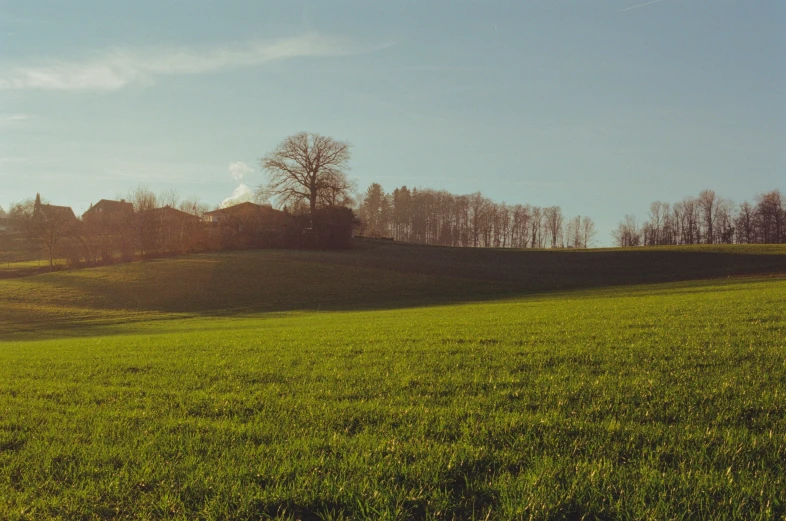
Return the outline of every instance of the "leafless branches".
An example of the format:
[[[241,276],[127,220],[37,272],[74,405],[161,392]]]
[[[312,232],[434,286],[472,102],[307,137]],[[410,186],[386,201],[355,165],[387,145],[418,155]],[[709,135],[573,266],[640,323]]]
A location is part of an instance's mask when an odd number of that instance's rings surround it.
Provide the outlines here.
[[[343,205],[350,201],[354,185],[346,176],[351,155],[349,143],[317,134],[302,132],[284,139],[272,152],[259,159],[262,169],[268,173],[268,184],[259,188],[258,193],[275,198],[279,206],[308,203],[309,212],[313,216],[318,207],[329,207]]]
[[[656,201],[650,205],[649,220],[641,226],[631,226],[636,220],[627,215],[625,221],[621,222],[613,234],[615,240],[619,245],[622,238],[626,243],[635,242],[645,246],[666,245],[753,243],[786,243],[786,210],[781,192],[776,190],[760,194],[756,197],[756,205],[746,201],[738,205],[731,200],[720,197],[712,190],[703,190],[698,197],[688,197],[672,205]],[[634,233],[639,235],[633,238]]]

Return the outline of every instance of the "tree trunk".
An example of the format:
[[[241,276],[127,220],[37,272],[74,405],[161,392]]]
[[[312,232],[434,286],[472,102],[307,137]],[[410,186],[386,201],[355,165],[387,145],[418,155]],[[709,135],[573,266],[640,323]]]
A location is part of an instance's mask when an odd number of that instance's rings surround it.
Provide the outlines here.
[[[311,190],[311,196],[309,201],[310,205],[310,218],[312,231],[314,229],[315,223],[314,221],[315,217],[316,207],[316,203],[317,195],[316,190]]]

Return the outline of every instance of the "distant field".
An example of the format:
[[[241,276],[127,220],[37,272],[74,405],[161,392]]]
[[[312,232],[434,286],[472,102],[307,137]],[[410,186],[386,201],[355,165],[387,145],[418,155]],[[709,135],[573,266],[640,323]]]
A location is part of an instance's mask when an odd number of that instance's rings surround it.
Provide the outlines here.
[[[32,241],[27,239],[24,234],[16,233],[9,235],[4,235],[5,232],[0,231],[0,279],[15,276],[34,274],[40,268],[48,266],[48,258],[42,254],[40,242]],[[64,263],[64,261],[58,258],[57,263]]]
[[[14,519],[780,519],[786,516],[786,299],[783,249],[661,250],[652,256],[612,251],[604,262],[592,259],[591,281],[580,284],[567,267],[580,252],[530,252],[538,258],[515,257],[525,267],[520,274],[508,256],[497,260],[487,251],[471,253],[371,246],[359,253],[261,252],[197,256],[0,281],[0,519]],[[706,255],[719,255],[711,280],[695,280]],[[442,272],[464,278],[437,276],[435,266],[454,254]]]

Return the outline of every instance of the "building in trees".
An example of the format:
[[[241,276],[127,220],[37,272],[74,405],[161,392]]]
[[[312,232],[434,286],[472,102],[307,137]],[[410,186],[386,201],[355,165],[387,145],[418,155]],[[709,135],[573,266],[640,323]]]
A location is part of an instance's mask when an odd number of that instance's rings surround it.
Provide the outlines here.
[[[270,206],[247,202],[205,213],[203,219],[208,225],[210,238],[214,248],[244,249],[249,248],[292,247],[341,248],[348,247],[358,222],[351,209],[341,206],[320,207],[312,214],[306,212],[296,215],[275,209]]]
[[[203,235],[203,226],[200,217],[168,206],[147,210],[150,235],[146,237],[145,251],[160,255],[192,252],[200,249],[200,245],[204,242]]]
[[[298,216],[295,222],[300,225],[291,227],[287,245],[291,247],[319,248],[324,249],[340,249],[349,247],[355,230],[359,223],[351,208],[335,206],[318,209],[313,219],[314,227],[310,227],[311,219],[303,219],[308,216]]]
[[[260,205],[249,202],[239,204],[204,213],[203,221],[209,225],[208,233],[214,248],[223,248],[238,249],[262,247],[281,247],[285,245],[290,232],[289,228],[292,223],[290,214],[275,209],[268,205]]]
[[[84,237],[89,256],[93,262],[112,263],[119,257],[125,260],[132,260],[134,252],[134,209],[133,204],[124,200],[117,201],[103,199],[91,206],[82,216]]]
[[[28,199],[23,201],[11,204],[6,217],[6,223],[7,227],[11,232],[15,232],[29,234],[31,230],[35,206],[35,199]]]
[[[70,207],[43,204],[38,193],[35,200],[32,221],[32,233],[41,243],[49,258],[50,270],[54,265],[54,261],[57,249],[65,240],[74,236],[80,224],[73,211]]]
[[[129,216],[133,214],[134,210],[133,204],[122,199],[118,201],[102,199],[95,204],[91,204],[90,208],[82,214],[82,218],[83,222],[111,222],[121,220],[127,220]]]

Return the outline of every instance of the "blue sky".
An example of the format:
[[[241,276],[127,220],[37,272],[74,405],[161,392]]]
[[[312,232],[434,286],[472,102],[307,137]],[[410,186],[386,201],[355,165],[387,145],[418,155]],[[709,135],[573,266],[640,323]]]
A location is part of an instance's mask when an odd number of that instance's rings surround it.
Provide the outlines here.
[[[18,1],[0,0],[0,206],[40,193],[55,204],[71,205],[78,214],[100,198],[114,198],[142,183],[157,191],[173,188],[214,205],[229,197],[241,181],[252,188],[265,181],[256,161],[288,135],[302,130],[324,134],[353,143],[352,176],[363,189],[376,180],[389,190],[403,184],[465,193],[480,191],[498,202],[561,205],[566,215],[589,215],[598,223],[600,243],[609,243],[609,232],[627,212],[644,216],[651,200],[675,201],[709,187],[739,202],[771,188],[786,189],[786,2],[782,0],[563,0],[279,1]]]

